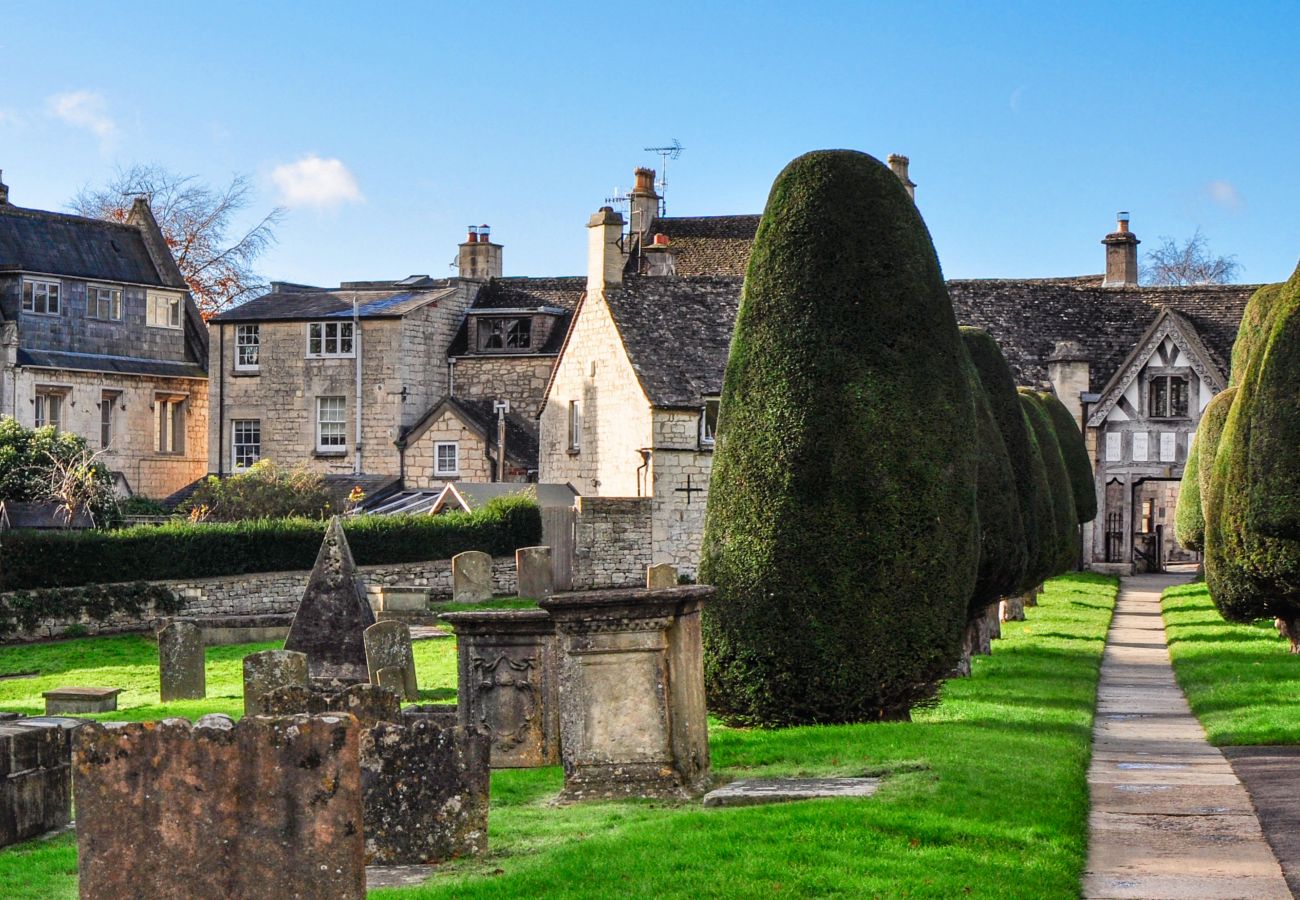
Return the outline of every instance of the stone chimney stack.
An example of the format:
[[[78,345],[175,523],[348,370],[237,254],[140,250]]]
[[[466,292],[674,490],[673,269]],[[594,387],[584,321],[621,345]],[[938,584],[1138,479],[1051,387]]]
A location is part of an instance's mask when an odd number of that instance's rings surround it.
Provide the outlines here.
[[[8,204],[8,186],[3,182],[2,175],[2,170],[0,170],[0,205]]]
[[[1053,352],[1047,358],[1048,375],[1057,397],[1073,415],[1082,432],[1084,428],[1082,395],[1090,390],[1090,368],[1088,356],[1080,344],[1074,340],[1057,341]]]
[[[916,184],[910,180],[909,173],[910,159],[906,156],[895,154],[890,154],[887,161],[891,170],[902,183],[914,202]]]
[[[634,171],[635,185],[630,195],[630,231],[643,235],[647,234],[659,211],[659,197],[655,188],[656,171],[652,169],[640,167]]]
[[[588,295],[593,295],[607,288],[621,284],[625,258],[622,233],[624,222],[622,215],[608,206],[604,206],[590,218],[588,225],[588,266],[587,289]]]
[[[675,275],[675,261],[676,251],[670,244],[669,238],[661,233],[655,233],[651,242],[643,244],[643,255],[645,262],[644,274],[654,276],[670,276]]]
[[[491,242],[490,227],[486,224],[478,226],[469,226],[467,240],[459,245],[458,268],[460,278],[474,280],[483,280],[502,277],[502,245]]]
[[[1137,246],[1140,242],[1129,229],[1129,212],[1122,211],[1117,214],[1117,230],[1107,235],[1102,241],[1106,248],[1106,267],[1103,287],[1130,287],[1138,285],[1138,267]]]

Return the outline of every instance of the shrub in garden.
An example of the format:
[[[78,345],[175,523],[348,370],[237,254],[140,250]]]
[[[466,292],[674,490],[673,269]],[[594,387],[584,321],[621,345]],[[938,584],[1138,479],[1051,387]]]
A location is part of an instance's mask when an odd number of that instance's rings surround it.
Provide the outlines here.
[[[1095,476],[1083,435],[1074,417],[1057,396],[1048,392],[1039,392],[1038,396],[1050,420],[1059,444],[1072,491],[1078,524],[1092,521],[1097,516],[1097,505]]]
[[[223,478],[208,476],[186,500],[185,509],[193,512],[195,518],[215,522],[231,522],[249,519],[305,517],[322,519],[332,513],[331,498],[321,475],[300,466],[289,469],[278,468],[270,459],[262,459],[243,472]]]
[[[1054,574],[1056,558],[1056,541],[1052,531],[1053,511],[1046,470],[1034,434],[1022,406],[1011,370],[995,340],[982,329],[967,327],[961,330],[964,343],[984,388],[1004,442],[1015,479],[1026,549],[1026,569],[1020,584],[1011,592],[1021,593],[1032,589]]]
[[[980,559],[976,583],[969,602],[968,617],[972,620],[979,618],[990,604],[1017,591],[1025,576],[1028,560],[1026,538],[1015,474],[997,419],[994,415],[991,402],[973,362],[969,362],[967,370],[975,403],[978,468],[977,500],[979,517]],[[967,333],[973,329],[961,328],[963,343],[969,343]]]
[[[930,697],[957,661],[978,562],[974,409],[956,323],[932,243],[916,207],[891,171],[865,153],[825,150],[797,158],[777,177],[756,234],[726,371],[702,551],[701,581],[718,586],[718,595],[703,611],[709,707],[729,721],[770,726],[901,718],[917,702]]]
[[[1074,494],[1058,441],[1049,416],[1037,392],[1026,388],[1020,388],[1020,395],[1023,408],[1034,432],[1046,471],[1048,487],[1052,502],[1053,515],[1048,538],[1054,550],[1049,556],[1052,561],[1051,576],[1058,575],[1076,568],[1079,554],[1078,518],[1074,508]]]
[[[1189,448],[1180,485],[1175,516],[1175,533],[1178,543],[1187,550],[1202,551],[1205,545],[1205,521],[1202,507],[1199,472],[1200,446],[1202,439],[1198,428],[1198,434],[1194,436]]]
[[[113,476],[106,467],[99,463],[84,437],[49,426],[29,430],[10,416],[0,417],[0,499],[21,502],[51,501],[88,512],[97,525],[111,524],[117,516]]]
[[[107,583],[134,580],[173,580],[312,568],[324,536],[325,522],[299,518],[216,523],[171,522],[160,526],[140,526],[113,531],[54,532],[13,530],[0,538],[0,590]],[[464,550],[482,550],[494,555],[511,554],[519,547],[537,544],[541,539],[540,511],[531,497],[500,497],[471,513],[450,513],[445,515],[361,516],[345,520],[344,528],[357,564],[372,565],[446,559]]]
[[[1211,517],[1215,518],[1211,540],[1215,551],[1207,560],[1207,578],[1213,599],[1225,618],[1244,622],[1268,616],[1276,617],[1291,640],[1293,652],[1300,652],[1300,500],[1300,479],[1294,459],[1300,444],[1300,393],[1296,389],[1300,368],[1300,268],[1278,294],[1265,321],[1264,339],[1248,352],[1245,371],[1239,374],[1236,394],[1222,432],[1211,479]]]

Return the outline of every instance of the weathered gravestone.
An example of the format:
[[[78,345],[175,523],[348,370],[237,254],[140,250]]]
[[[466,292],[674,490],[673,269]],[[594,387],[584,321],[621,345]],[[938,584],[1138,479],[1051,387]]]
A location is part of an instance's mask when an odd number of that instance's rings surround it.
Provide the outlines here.
[[[246,655],[243,660],[244,714],[248,716],[265,714],[264,698],[273,691],[291,685],[307,686],[308,682],[308,662],[305,654],[286,650],[268,650]]]
[[[553,620],[547,612],[534,609],[515,610],[489,610],[443,614],[441,618],[452,625],[457,634],[459,720],[462,725],[486,728],[491,740],[491,764],[494,768],[550,766],[560,762],[558,641]]]
[[[716,589],[709,586],[688,586],[654,591],[622,589],[560,594],[540,603],[555,621],[561,649],[561,746],[565,780],[563,801],[625,796],[682,798],[698,795],[708,786],[710,768],[699,610]]]
[[[112,688],[66,686],[42,692],[45,703],[46,716],[68,714],[111,712],[117,710],[117,699],[122,689]]]
[[[244,719],[236,724],[224,716],[206,716],[194,725],[180,718],[156,723],[90,723],[75,732],[73,770],[77,807],[78,868],[81,898],[147,897],[156,900],[191,898],[364,898],[365,890],[359,727],[348,715],[336,715]]]
[[[647,570],[646,589],[653,590],[674,587],[678,586],[678,572],[675,565],[668,563],[661,563],[648,566]]]
[[[396,689],[407,700],[413,701],[418,699],[418,688],[409,627],[403,622],[389,620],[379,622],[367,628],[363,636],[370,683],[388,687],[379,680],[379,673],[385,668],[393,668],[399,671]]]
[[[310,678],[320,682],[361,683],[369,680],[363,635],[365,629],[375,623],[375,617],[362,586],[339,517],[334,517],[328,527],[320,550],[283,648],[307,654]]]
[[[266,695],[263,702],[267,715],[277,715],[342,713],[351,714],[364,728],[382,721],[401,722],[400,694],[376,685],[364,683],[337,690],[314,685],[292,685],[275,690]]]
[[[68,825],[71,817],[71,733],[85,720],[53,717],[26,718],[15,715],[0,722],[0,848]]]
[[[478,603],[493,599],[493,581],[492,558],[489,554],[479,551],[465,551],[452,557],[453,601],[457,603]]]
[[[403,669],[390,666],[378,669],[373,676],[375,685],[389,691],[400,697],[404,696],[405,690],[405,681]]]
[[[526,598],[541,599],[551,596],[554,591],[554,585],[550,546],[536,546],[516,549],[516,558],[517,596]]]
[[[173,619],[158,631],[158,643],[160,667],[160,698],[163,703],[179,699],[203,699],[206,695],[204,644],[202,629],[194,623]]]
[[[490,768],[487,734],[478,729],[440,726],[426,718],[405,718],[398,722],[380,722],[361,730],[361,757],[366,857],[370,864],[428,864],[487,851]]]

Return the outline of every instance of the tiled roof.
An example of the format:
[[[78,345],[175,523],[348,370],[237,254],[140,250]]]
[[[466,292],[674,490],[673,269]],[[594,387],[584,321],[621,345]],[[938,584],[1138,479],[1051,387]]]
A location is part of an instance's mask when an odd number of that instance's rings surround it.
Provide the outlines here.
[[[540,278],[513,277],[489,280],[478,289],[470,306],[470,311],[501,309],[537,309],[544,308],[564,310],[563,314],[559,315],[545,343],[531,352],[537,355],[558,354],[572,321],[572,315],[586,288],[586,276],[563,276]],[[469,321],[467,317],[461,324],[447,351],[448,356],[454,357],[469,354]]]
[[[271,292],[213,317],[215,322],[286,321],[352,317],[354,300],[359,304],[359,315],[363,318],[398,318],[415,309],[450,295],[456,288],[446,286],[414,290],[390,286],[384,289],[366,290],[298,290]]]
[[[72,277],[160,286],[165,283],[151,259],[140,229],[133,226],[60,213],[16,207],[3,202],[0,206],[0,267]]]
[[[958,323],[986,328],[999,343],[1019,383],[1039,386],[1048,380],[1046,361],[1059,341],[1071,340],[1080,344],[1090,365],[1090,390],[1099,391],[1111,379],[1161,311],[1167,307],[1179,313],[1192,324],[1222,372],[1227,373],[1233,343],[1246,303],[1257,285],[1206,285],[1198,286],[1102,288],[1100,275],[1082,278],[961,280],[947,282]]]
[[[497,418],[493,405],[493,399],[470,399],[448,396],[438,401],[416,422],[404,429],[398,441],[404,446],[417,437],[431,421],[440,415],[445,408],[450,407],[464,423],[480,433],[489,449],[496,447],[497,431]],[[506,413],[506,445],[507,458],[530,469],[537,469],[539,456],[539,443],[535,424],[524,419],[513,412]]]
[[[703,397],[720,393],[743,280],[737,277],[650,277],[628,276],[621,287],[606,291],[606,299],[640,383],[654,407],[699,407]]]
[[[669,245],[675,252],[675,271],[678,276],[744,276],[751,248],[761,215],[736,215],[731,216],[677,217],[656,218],[650,229],[650,234],[661,233],[669,237]],[[635,257],[628,262],[630,267],[638,261]]]
[[[19,348],[17,352],[17,362],[19,366],[42,368],[100,372],[114,374],[207,379],[207,373],[203,365],[198,363],[87,353]]]

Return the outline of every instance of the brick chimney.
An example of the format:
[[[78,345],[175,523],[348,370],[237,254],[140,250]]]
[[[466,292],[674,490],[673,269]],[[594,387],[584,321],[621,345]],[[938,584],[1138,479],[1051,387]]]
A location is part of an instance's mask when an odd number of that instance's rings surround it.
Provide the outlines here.
[[[643,245],[643,255],[645,262],[644,272],[648,275],[655,276],[670,276],[675,275],[675,262],[676,250],[670,244],[669,238],[661,233],[655,233],[651,241]]]
[[[1137,246],[1140,242],[1129,229],[1129,212],[1122,211],[1117,214],[1117,230],[1107,235],[1102,241],[1106,248],[1106,267],[1103,287],[1129,287],[1138,285],[1138,267]]]
[[[914,202],[916,184],[910,180],[909,173],[910,159],[906,156],[895,154],[890,154],[887,161],[891,170],[902,183]]]
[[[8,186],[3,182],[2,175],[2,170],[0,170],[0,205],[8,204]]]
[[[588,264],[587,293],[592,295],[606,288],[621,285],[625,257],[622,245],[624,218],[610,206],[605,206],[590,217],[588,224]]]
[[[634,173],[635,185],[630,195],[630,231],[643,235],[647,234],[658,214],[660,198],[655,189],[655,170],[638,166]]]
[[[491,242],[490,227],[486,224],[478,226],[469,226],[467,240],[459,245],[458,268],[460,278],[474,280],[483,280],[502,277],[502,245]]]

